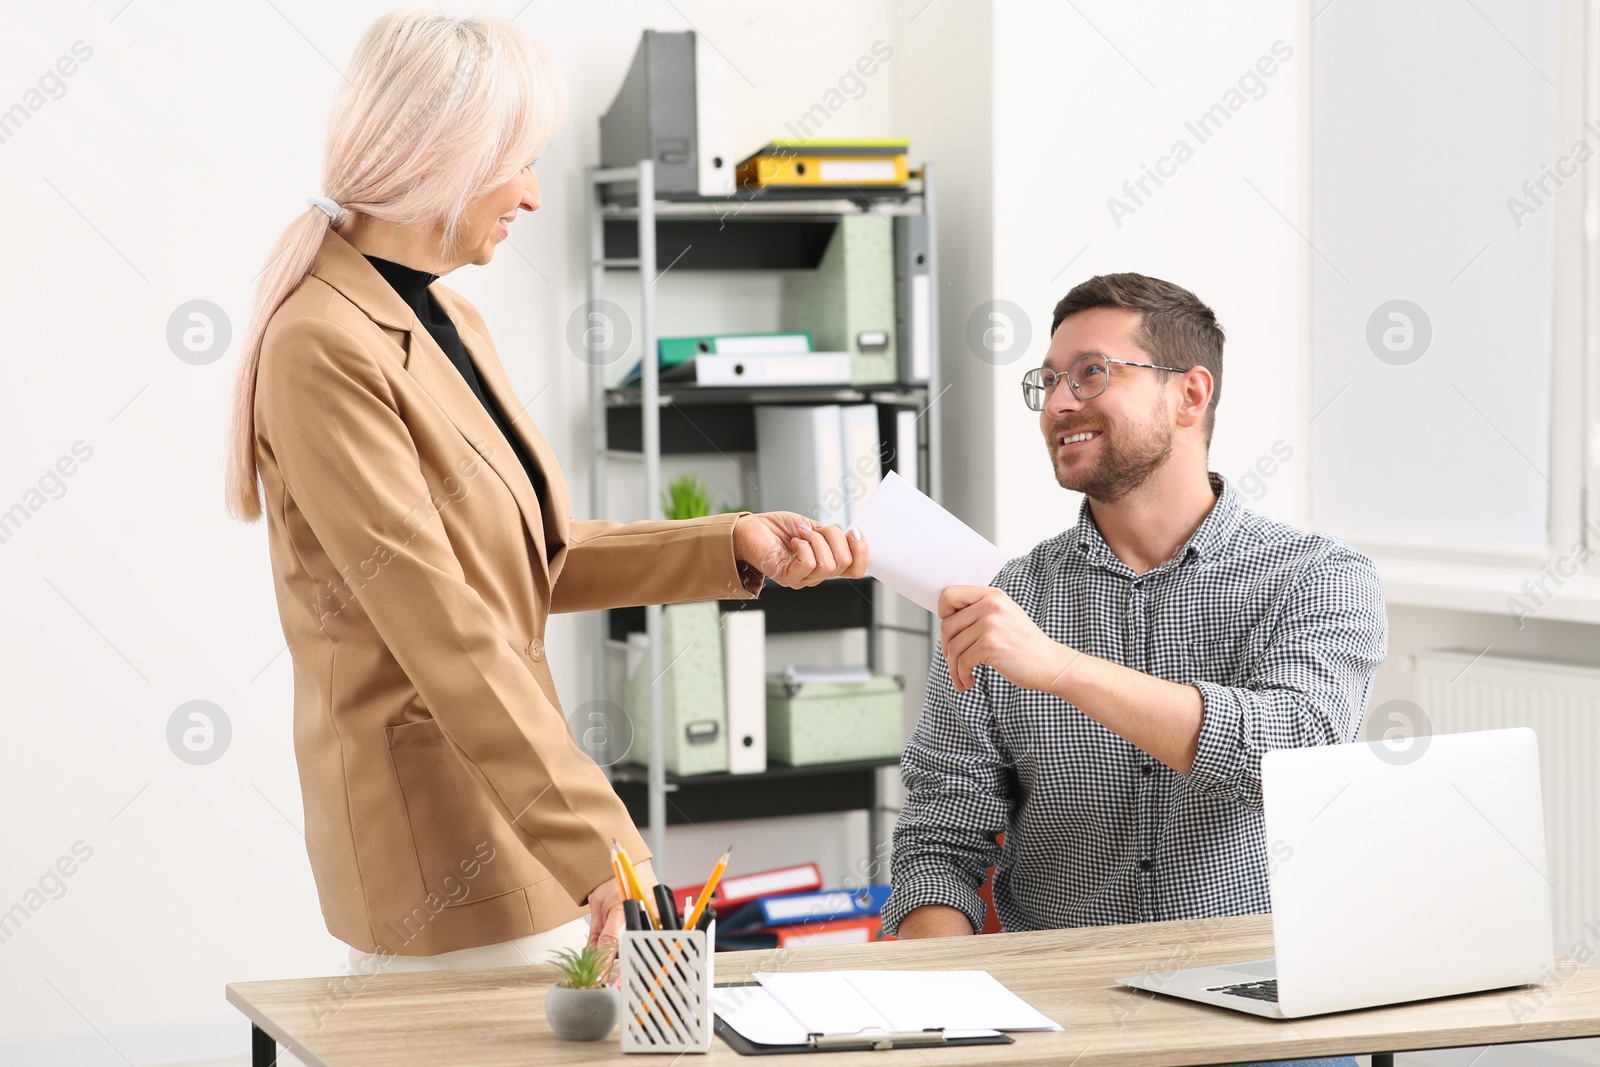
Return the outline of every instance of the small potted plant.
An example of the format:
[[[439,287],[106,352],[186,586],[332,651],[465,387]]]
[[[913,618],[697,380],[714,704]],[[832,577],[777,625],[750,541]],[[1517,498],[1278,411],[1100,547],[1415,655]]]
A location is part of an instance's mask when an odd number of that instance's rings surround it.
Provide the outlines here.
[[[563,976],[563,981],[551,986],[545,998],[545,1014],[556,1036],[562,1039],[576,1041],[598,1041],[609,1035],[616,1023],[619,1012],[619,994],[612,982],[616,945],[588,946],[580,950],[564,949],[554,954],[551,961]]]

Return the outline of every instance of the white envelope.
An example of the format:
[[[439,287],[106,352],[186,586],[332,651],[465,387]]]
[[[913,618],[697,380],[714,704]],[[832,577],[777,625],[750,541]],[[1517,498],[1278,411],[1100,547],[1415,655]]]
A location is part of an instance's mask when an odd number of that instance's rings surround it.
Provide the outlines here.
[[[868,574],[926,610],[936,612],[940,593],[949,585],[989,586],[1009,558],[999,549],[894,472],[890,472],[863,506],[851,528],[860,530],[866,539],[869,555]]]

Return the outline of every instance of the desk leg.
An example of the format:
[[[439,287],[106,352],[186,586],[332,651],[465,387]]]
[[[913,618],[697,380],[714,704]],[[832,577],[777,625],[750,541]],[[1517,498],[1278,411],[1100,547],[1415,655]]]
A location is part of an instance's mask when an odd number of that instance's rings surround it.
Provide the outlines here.
[[[1394,1053],[1371,1053],[1371,1067],[1394,1067]]]
[[[257,1026],[252,1023],[252,1067],[277,1067],[277,1044],[275,1039]]]

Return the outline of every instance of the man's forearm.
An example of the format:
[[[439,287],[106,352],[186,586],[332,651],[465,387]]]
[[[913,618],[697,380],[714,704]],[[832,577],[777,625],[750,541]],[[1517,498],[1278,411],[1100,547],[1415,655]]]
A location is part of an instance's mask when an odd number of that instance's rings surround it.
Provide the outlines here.
[[[970,918],[959,909],[943,905],[930,904],[918,907],[909,912],[899,925],[897,935],[901,939],[912,939],[967,935],[974,934]]]
[[[1085,714],[1180,773],[1188,773],[1194,761],[1204,715],[1204,703],[1199,690],[1193,686],[1167,681],[1063,646],[1063,666],[1049,692],[1081,709]]]

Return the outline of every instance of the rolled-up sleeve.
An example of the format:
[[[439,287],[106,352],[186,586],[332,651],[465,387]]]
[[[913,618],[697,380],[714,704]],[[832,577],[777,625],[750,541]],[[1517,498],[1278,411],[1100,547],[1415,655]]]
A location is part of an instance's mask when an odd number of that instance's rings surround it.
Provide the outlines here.
[[[976,668],[976,686],[959,695],[954,691],[942,649],[931,662],[923,712],[902,754],[901,775],[906,795],[893,836],[891,895],[882,912],[884,933],[893,935],[909,912],[926,905],[944,905],[964,912],[977,933],[985,923],[988,908],[978,892],[1002,853],[996,837],[1006,829],[1012,802],[1007,759],[996,731],[990,687],[994,677],[989,667]]]
[[[1187,777],[1201,791],[1230,795],[1249,809],[1262,810],[1260,759],[1268,750],[1351,742],[1359,732],[1375,674],[1386,655],[1387,623],[1380,576],[1370,559],[1331,537],[1278,590],[1282,608],[1273,615],[1269,639],[1255,656],[1249,676],[1238,686],[1201,680],[1194,683],[1202,695],[1204,711],[1196,755]]]

